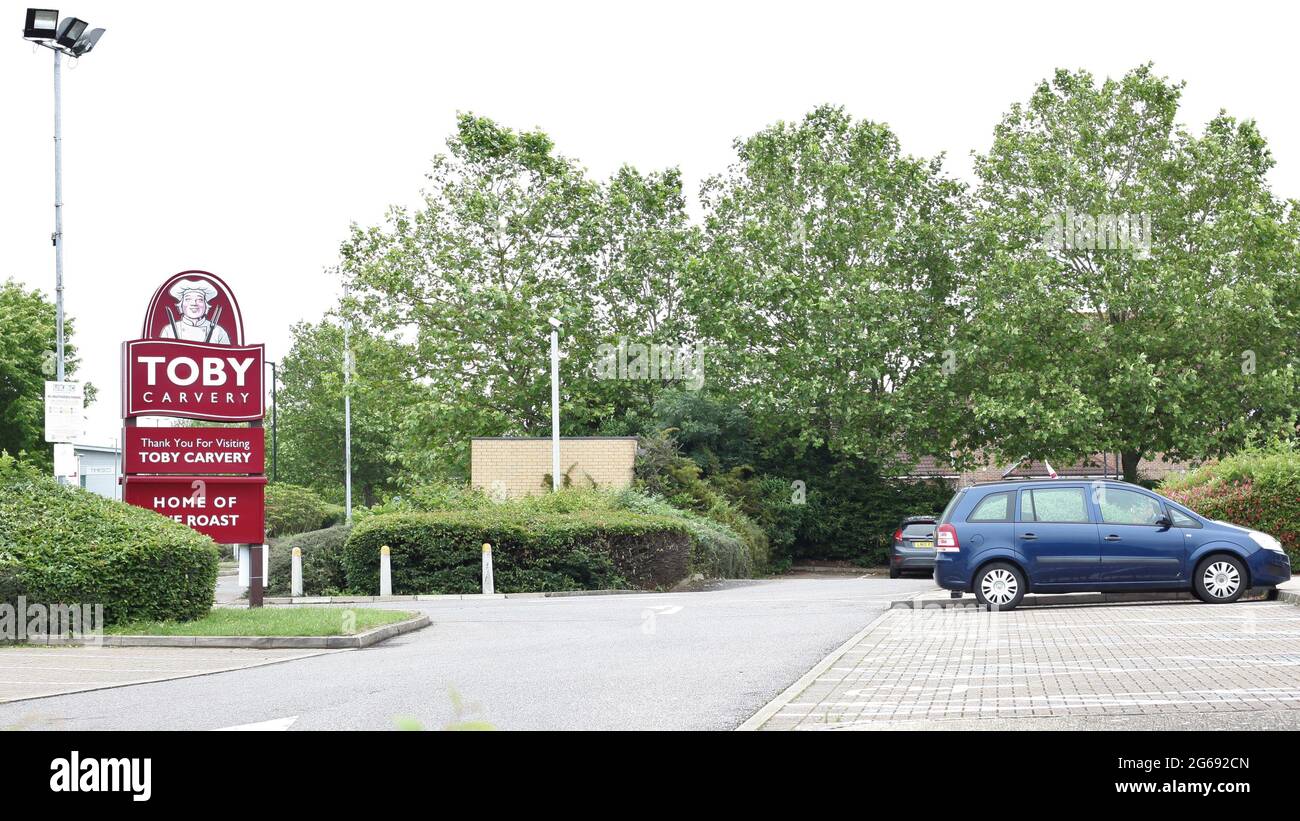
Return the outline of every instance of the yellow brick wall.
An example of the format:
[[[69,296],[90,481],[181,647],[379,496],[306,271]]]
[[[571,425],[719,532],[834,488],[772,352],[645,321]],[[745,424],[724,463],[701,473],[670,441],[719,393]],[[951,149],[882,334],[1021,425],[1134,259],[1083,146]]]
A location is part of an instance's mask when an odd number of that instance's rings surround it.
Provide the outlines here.
[[[551,471],[551,440],[547,438],[474,438],[471,443],[471,483],[495,498],[514,498],[541,493],[548,489],[543,480]],[[635,437],[562,437],[560,441],[560,479],[568,472],[573,488],[590,488],[593,483],[600,488],[622,489],[631,486],[636,448]]]

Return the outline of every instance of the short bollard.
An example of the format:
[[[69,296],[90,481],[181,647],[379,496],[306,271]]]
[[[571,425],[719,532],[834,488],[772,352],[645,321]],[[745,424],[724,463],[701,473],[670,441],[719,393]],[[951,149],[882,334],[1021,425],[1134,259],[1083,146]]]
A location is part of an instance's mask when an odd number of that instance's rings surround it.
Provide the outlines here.
[[[493,561],[490,543],[483,543],[482,548],[482,593],[485,595],[494,595]]]
[[[392,596],[392,584],[390,554],[390,547],[387,545],[383,545],[380,551],[380,596]]]
[[[292,548],[291,569],[291,595],[294,597],[299,597],[303,595],[302,559],[301,549],[297,547]]]

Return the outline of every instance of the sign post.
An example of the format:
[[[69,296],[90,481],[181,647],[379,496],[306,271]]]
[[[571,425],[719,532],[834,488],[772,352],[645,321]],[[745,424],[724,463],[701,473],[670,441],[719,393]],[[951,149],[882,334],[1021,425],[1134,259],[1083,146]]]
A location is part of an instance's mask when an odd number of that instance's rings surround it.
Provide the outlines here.
[[[204,271],[186,271],[170,277],[156,290],[147,312],[141,338],[122,343],[123,484],[124,501],[170,517],[224,544],[250,548],[249,607],[262,607],[264,583],[262,568],[265,537],[265,444],[262,423],[264,412],[264,346],[244,344],[242,318],[232,292],[220,278]],[[231,424],[247,421],[248,427],[139,427],[136,419],[147,414]]]

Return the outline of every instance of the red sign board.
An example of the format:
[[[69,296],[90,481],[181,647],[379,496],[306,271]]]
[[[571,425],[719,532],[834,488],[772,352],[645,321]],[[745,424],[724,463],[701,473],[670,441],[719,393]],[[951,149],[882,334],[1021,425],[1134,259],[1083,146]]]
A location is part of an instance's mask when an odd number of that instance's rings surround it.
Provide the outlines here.
[[[267,478],[259,476],[125,476],[124,499],[127,503],[150,509],[188,526],[222,544],[260,544],[264,542],[264,490]]]
[[[257,474],[265,471],[265,435],[263,428],[175,428],[129,427],[124,430],[124,473],[131,474]]]
[[[172,340],[135,340],[123,343],[123,416],[158,415],[220,421],[260,421],[264,414],[263,366],[264,345],[222,345]]]

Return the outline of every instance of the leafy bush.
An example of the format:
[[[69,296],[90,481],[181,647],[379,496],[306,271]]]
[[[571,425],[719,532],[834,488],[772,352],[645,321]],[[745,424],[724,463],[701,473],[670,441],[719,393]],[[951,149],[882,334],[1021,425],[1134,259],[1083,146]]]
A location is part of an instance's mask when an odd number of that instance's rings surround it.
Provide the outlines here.
[[[772,570],[769,540],[763,530],[734,502],[720,489],[702,478],[702,468],[691,460],[678,454],[676,443],[669,431],[662,431],[653,436],[640,438],[634,470],[637,489],[660,498],[676,509],[695,512],[736,535],[745,546],[748,556],[744,563],[754,575]],[[724,569],[721,565],[713,567],[717,572],[701,569],[707,575],[716,575]],[[710,565],[705,555],[701,568]]]
[[[694,512],[678,510],[661,499],[630,489],[617,494],[616,501],[618,508],[632,512],[669,517],[679,519],[690,533],[692,540],[690,571],[711,578],[746,578],[753,574],[751,553],[745,541],[730,528]]]
[[[617,511],[581,511],[563,514],[519,512],[504,508],[482,510],[384,514],[368,517],[354,528],[344,548],[348,586],[351,590],[372,593],[378,590],[378,559],[381,546],[390,546],[394,594],[471,593],[481,590],[481,545],[486,542],[493,546],[495,587],[502,592],[571,590],[627,587],[652,588],[674,584],[686,575],[691,542],[688,530],[676,519]]]
[[[284,483],[273,483],[266,486],[265,495],[266,505],[266,530],[268,538],[318,530],[339,523],[345,513],[341,506],[329,504],[308,488]]]
[[[272,539],[269,544],[270,553],[266,594],[272,596],[288,596],[291,592],[291,570],[292,548],[299,547],[302,555],[303,594],[309,596],[338,594],[348,589],[344,561],[344,546],[351,530],[350,526],[340,525],[329,528]]]
[[[188,620],[206,615],[212,604],[218,565],[218,548],[212,540],[185,526],[153,512],[60,484],[6,455],[0,453],[0,598],[11,602],[21,595],[30,601],[48,604],[103,604],[106,624],[137,620]]]
[[[1294,443],[1275,442],[1263,447],[1252,447],[1186,474],[1169,476],[1161,486],[1160,492],[1205,517],[1255,529],[1275,536],[1287,551],[1293,571],[1300,570],[1300,451]]]

